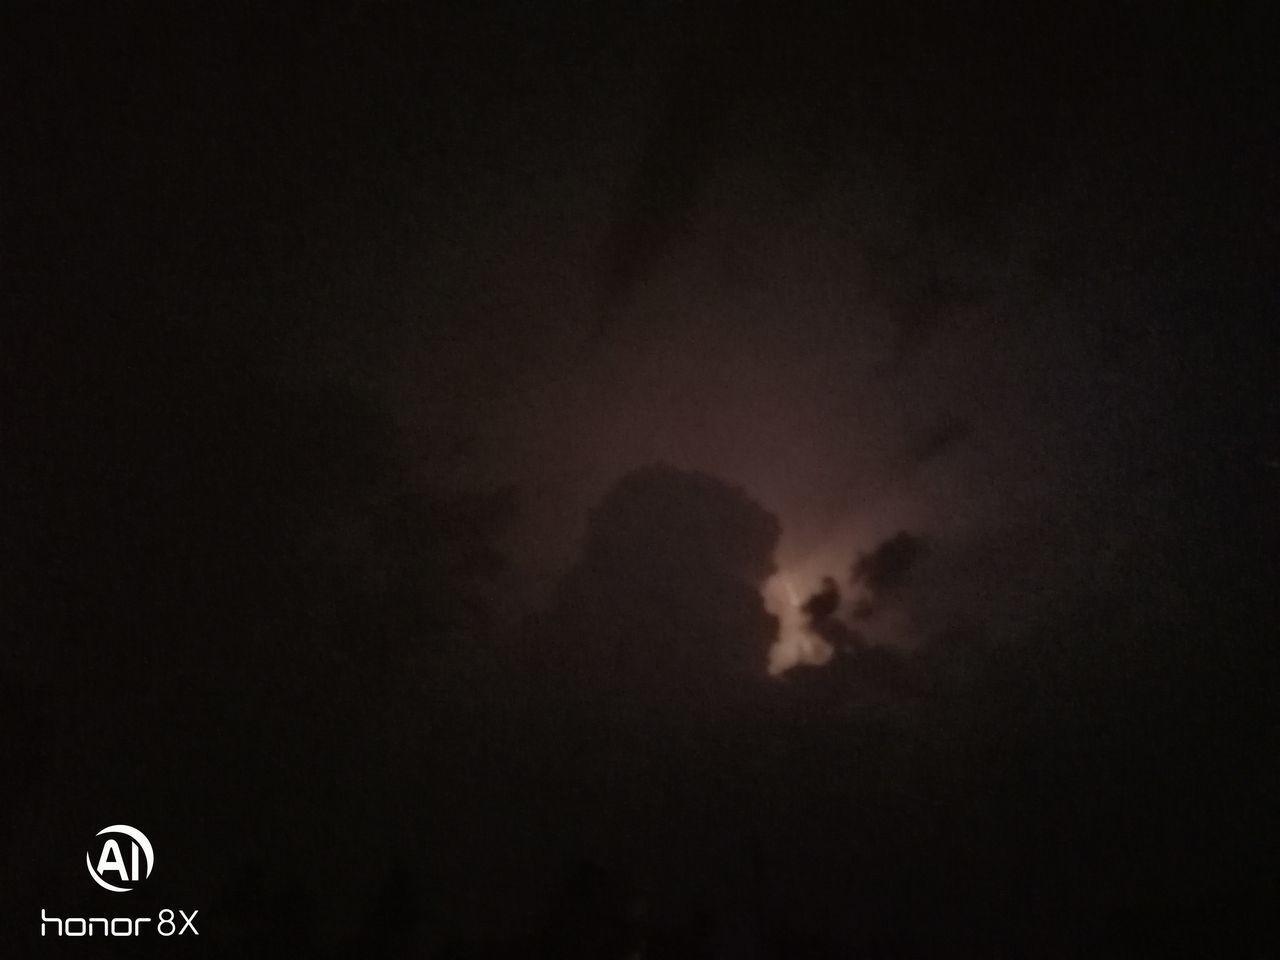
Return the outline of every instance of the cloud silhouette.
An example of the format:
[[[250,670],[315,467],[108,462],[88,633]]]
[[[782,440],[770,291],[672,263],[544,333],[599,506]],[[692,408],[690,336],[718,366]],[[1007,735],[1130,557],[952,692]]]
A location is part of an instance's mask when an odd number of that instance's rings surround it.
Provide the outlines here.
[[[831,577],[823,577],[821,588],[804,602],[802,609],[807,616],[811,627],[819,625],[834,615],[840,605],[840,592],[836,581]]]
[[[621,478],[591,513],[581,560],[567,573],[551,610],[542,620],[543,642],[555,649],[558,681],[574,687],[589,700],[689,706],[704,699],[707,688],[764,674],[768,647],[775,633],[775,621],[764,609],[758,586],[773,572],[773,554],[780,532],[779,520],[739,489],[713,476],[659,464],[638,469]]]
[[[851,574],[852,582],[863,585],[875,595],[880,596],[897,591],[904,583],[908,575],[925,551],[925,542],[923,538],[905,531],[901,531],[880,544],[869,553],[862,553],[853,565]]]

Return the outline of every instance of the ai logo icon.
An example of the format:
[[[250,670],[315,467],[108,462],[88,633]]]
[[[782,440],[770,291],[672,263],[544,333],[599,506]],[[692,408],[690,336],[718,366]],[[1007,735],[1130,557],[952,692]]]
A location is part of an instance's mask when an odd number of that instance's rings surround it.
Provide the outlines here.
[[[150,876],[154,863],[153,847],[147,837],[134,827],[119,824],[109,826],[98,832],[97,837],[108,837],[102,843],[95,865],[91,852],[86,852],[86,864],[93,881],[105,889],[114,892],[129,892],[140,880]],[[140,853],[145,861],[145,874],[140,873]],[[108,882],[108,876],[119,883]]]
[[[187,935],[200,936],[194,922],[201,911],[165,907],[152,916],[83,917],[49,916],[47,908],[42,906],[40,920],[41,937],[137,937],[155,934],[162,938]],[[98,831],[101,846],[86,852],[86,865],[94,882],[110,892],[129,892],[143,879],[150,876],[154,865],[154,853],[150,841],[142,832],[131,826],[117,824]],[[177,921],[180,916],[182,921],[180,928]]]

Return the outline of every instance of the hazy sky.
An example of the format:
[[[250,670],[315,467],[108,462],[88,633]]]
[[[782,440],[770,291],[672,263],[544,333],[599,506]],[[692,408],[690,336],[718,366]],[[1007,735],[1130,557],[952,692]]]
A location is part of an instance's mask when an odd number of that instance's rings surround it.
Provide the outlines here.
[[[207,909],[210,942],[229,955],[415,955],[455,937],[563,959],[605,929],[690,938],[733,929],[762,956],[1122,955],[1135,942],[1229,955],[1224,927],[1249,932],[1266,956],[1274,892],[1274,601],[1277,468],[1274,50],[1252,13],[1140,3],[1091,7],[567,2],[173,8],[151,17],[116,8],[20,7],[6,24],[2,278],[12,319],[0,329],[4,771],[1,834],[17,865],[1,885],[21,941],[41,905],[93,914],[82,848],[107,823],[137,824],[157,846],[155,907],[180,896]]]
[[[1147,440],[1171,402],[1168,294],[1156,281],[1170,211],[1132,207],[1131,180],[1178,178],[1157,157],[1179,133],[1158,128],[1101,183],[1094,182],[1126,123],[1151,122],[1139,65],[1123,48],[1140,39],[1114,26],[1096,25],[1122,48],[1101,55],[1087,78],[1058,73],[1062,52],[1037,30],[995,36],[890,18],[881,41],[860,38],[854,22],[675,19],[651,14],[611,58],[587,55],[568,34],[517,61],[499,96],[468,100],[496,173],[465,193],[439,199],[424,182],[404,184],[401,217],[432,226],[394,251],[385,365],[404,432],[430,475],[517,487],[522,517],[511,548],[534,600],[572,557],[588,509],[622,472],[656,460],[708,472],[742,485],[783,520],[779,561],[811,587],[901,528],[926,534],[936,547],[914,606],[918,629],[939,630],[949,617],[1024,618],[1081,582],[1132,534],[1125,524],[1160,495],[1142,486],[1163,450]],[[957,91],[946,74],[975,66],[992,73]],[[1119,279],[1099,270],[1098,258],[1114,255]],[[444,200],[444,231],[432,206]]]

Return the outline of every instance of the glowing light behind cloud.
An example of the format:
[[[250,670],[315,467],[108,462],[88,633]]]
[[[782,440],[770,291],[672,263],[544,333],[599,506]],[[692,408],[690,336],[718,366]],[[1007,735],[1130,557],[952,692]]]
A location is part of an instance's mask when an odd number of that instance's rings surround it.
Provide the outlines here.
[[[866,591],[850,582],[850,569],[860,553],[869,551],[900,530],[918,525],[925,512],[908,493],[886,494],[866,502],[864,509],[829,520],[826,535],[818,539],[806,534],[811,528],[790,521],[792,516],[804,517],[804,502],[794,503],[794,492],[778,511],[783,521],[783,531],[776,558],[778,571],[762,585],[761,592],[767,610],[779,619],[778,637],[769,652],[768,669],[775,676],[798,664],[824,665],[832,656],[830,647],[807,626],[802,604],[820,590],[824,576],[833,578],[841,590],[841,602],[835,616],[851,623],[853,609],[866,595]],[[876,621],[856,624],[872,643],[910,643],[911,625],[899,615],[877,616]],[[773,477],[760,476],[757,480],[765,487]]]
[[[777,675],[799,664],[824,664],[833,655],[828,645],[807,628],[805,615],[801,607],[808,594],[808,585],[803,590],[794,584],[800,577],[793,571],[779,571],[764,584],[762,591],[766,607],[779,621],[778,637],[770,649],[768,667],[770,675]]]

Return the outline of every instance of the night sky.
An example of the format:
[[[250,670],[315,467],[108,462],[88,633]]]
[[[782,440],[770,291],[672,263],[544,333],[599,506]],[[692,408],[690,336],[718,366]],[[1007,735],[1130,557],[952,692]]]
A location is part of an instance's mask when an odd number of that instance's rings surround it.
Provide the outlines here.
[[[1280,719],[1277,715],[1280,462],[1276,25],[1239,9],[1141,4],[548,3],[17,5],[3,17],[0,404],[0,835],[9,860],[0,887],[4,955],[804,960],[834,958],[1280,957]],[[201,908],[199,941],[41,940],[39,912],[109,916],[187,904]],[[118,822],[143,829],[156,847],[156,873],[130,895],[103,893],[80,866],[99,829]]]

